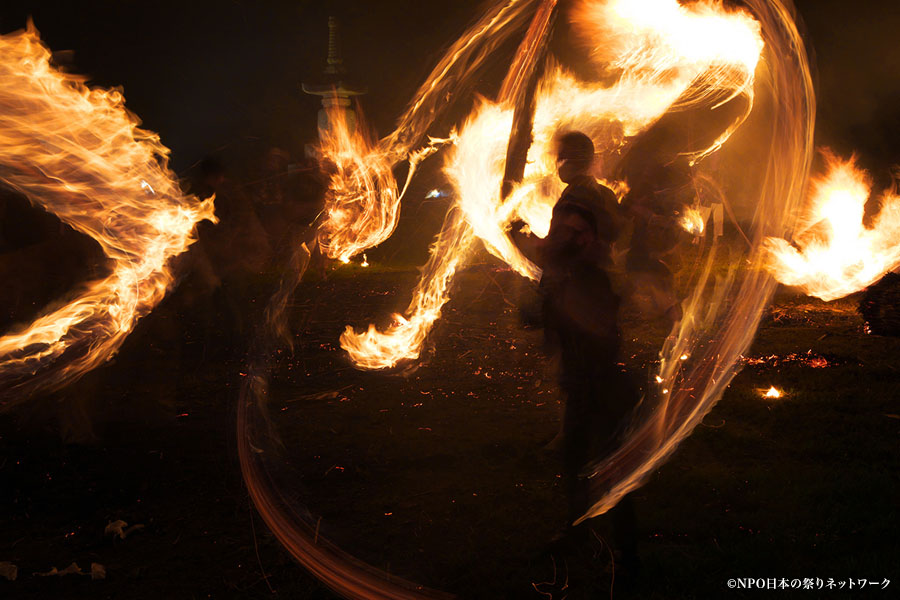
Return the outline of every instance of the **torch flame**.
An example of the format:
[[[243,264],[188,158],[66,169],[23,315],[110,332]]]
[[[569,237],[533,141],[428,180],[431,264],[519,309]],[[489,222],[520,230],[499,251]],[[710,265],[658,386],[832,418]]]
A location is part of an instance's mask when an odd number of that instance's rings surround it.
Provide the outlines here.
[[[842,160],[826,152],[827,173],[812,182],[810,201],[805,213],[801,218],[799,232],[794,237],[797,247],[780,238],[769,238],[766,243],[769,254],[768,270],[782,284],[800,287],[806,294],[830,301],[861,290],[875,282],[887,272],[900,266],[900,197],[889,191],[882,196],[880,211],[869,229],[863,225],[865,204],[871,193],[871,184],[866,173],[857,166],[854,158]]]
[[[137,321],[161,301],[173,281],[169,260],[185,251],[192,242],[198,220],[214,220],[212,199],[200,202],[195,197],[183,195],[167,163],[168,150],[155,134],[139,128],[137,118],[126,110],[120,91],[87,88],[82,78],[60,72],[50,65],[50,51],[42,45],[37,32],[30,23],[27,30],[0,37],[0,180],[80,232],[95,239],[111,261],[112,272],[64,306],[42,316],[22,330],[0,338],[0,394],[20,399],[38,390],[52,390],[71,382],[113,356]],[[51,371],[47,368],[66,355],[65,364]]]

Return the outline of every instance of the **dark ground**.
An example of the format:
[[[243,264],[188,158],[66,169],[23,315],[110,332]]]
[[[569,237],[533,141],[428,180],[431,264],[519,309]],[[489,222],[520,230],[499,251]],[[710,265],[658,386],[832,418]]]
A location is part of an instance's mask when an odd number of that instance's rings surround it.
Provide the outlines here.
[[[557,463],[539,447],[556,432],[560,410],[551,370],[539,353],[540,333],[519,328],[516,277],[485,262],[466,272],[434,335],[422,366],[402,376],[360,373],[349,367],[336,340],[345,324],[363,325],[404,307],[417,273],[406,270],[344,268],[325,282],[303,283],[291,311],[299,345],[297,355],[280,358],[272,382],[272,411],[285,446],[278,473],[292,496],[322,518],[321,533],[378,568],[466,598],[541,598],[531,584],[553,580],[553,564],[538,551],[562,522],[564,503]],[[205,345],[177,304],[177,294],[141,323],[115,360],[67,390],[0,417],[0,558],[19,567],[16,581],[0,580],[0,596],[12,598],[331,598],[330,593],[292,562],[250,507],[236,461],[233,405],[242,367],[221,334]],[[889,598],[898,581],[898,409],[900,340],[866,335],[852,299],[826,304],[783,292],[764,321],[747,364],[718,405],[672,458],[635,495],[644,574],[630,593],[616,586],[615,597],[656,598],[752,597],[724,587],[730,577],[755,577],[892,580],[887,590],[868,588],[866,595]],[[597,544],[557,568],[558,583],[568,575],[574,597],[604,598],[610,595],[611,567],[607,550]],[[106,566],[106,580],[75,575],[40,577],[33,574],[74,563],[89,573],[92,562]],[[145,526],[121,540],[103,532],[107,524],[118,519]],[[758,390],[774,384],[788,392],[784,400],[763,400]],[[796,592],[801,597],[842,597],[846,591]],[[87,443],[62,443],[60,428],[67,437],[95,438]],[[540,588],[562,599],[559,584]]]

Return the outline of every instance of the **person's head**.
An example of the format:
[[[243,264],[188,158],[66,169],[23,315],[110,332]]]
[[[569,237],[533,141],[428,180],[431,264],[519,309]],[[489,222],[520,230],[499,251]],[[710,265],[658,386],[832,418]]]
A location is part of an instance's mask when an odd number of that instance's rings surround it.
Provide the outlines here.
[[[577,131],[569,131],[559,136],[557,140],[557,163],[558,175],[563,182],[570,183],[578,177],[589,174],[594,160],[594,145],[590,138],[584,133]]]

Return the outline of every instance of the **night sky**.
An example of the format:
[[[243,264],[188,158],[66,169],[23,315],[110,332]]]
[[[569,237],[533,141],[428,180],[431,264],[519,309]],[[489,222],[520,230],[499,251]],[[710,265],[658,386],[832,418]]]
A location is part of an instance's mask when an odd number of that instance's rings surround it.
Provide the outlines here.
[[[370,90],[363,100],[363,111],[379,134],[387,132],[443,50],[477,16],[482,1],[423,2],[419,0],[348,1],[306,0],[221,0],[169,1],[97,0],[82,2],[4,2],[0,8],[0,33],[21,29],[31,14],[46,43],[55,51],[73,50],[71,70],[89,75],[98,86],[122,85],[129,106],[173,151],[173,166],[181,171],[211,152],[256,153],[275,145],[300,155],[304,144],[314,140],[318,99],[301,93],[300,81],[316,81],[325,63],[328,14],[339,16],[343,30],[343,51],[352,80]],[[900,162],[900,54],[895,37],[900,29],[900,2],[879,0],[800,0],[796,1],[818,66],[819,104],[817,140],[843,153],[858,152],[863,164],[887,174],[888,168]]]

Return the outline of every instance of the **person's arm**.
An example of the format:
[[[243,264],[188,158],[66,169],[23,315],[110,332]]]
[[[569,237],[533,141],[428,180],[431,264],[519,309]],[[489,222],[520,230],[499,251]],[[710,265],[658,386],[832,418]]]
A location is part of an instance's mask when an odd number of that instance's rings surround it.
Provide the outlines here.
[[[545,241],[532,234],[524,232],[525,222],[521,220],[513,221],[509,234],[510,238],[513,243],[524,256],[539,266],[543,268],[543,262],[542,258],[543,254],[542,248]]]

